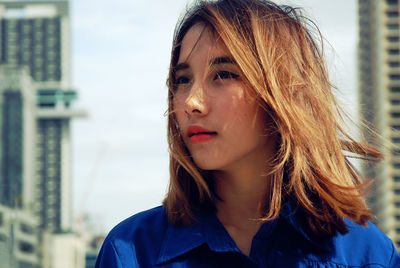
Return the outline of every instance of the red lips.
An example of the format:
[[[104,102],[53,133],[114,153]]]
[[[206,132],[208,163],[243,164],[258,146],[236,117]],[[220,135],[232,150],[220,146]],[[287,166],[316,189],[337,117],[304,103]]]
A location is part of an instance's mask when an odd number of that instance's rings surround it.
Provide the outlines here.
[[[187,130],[187,135],[192,143],[194,144],[197,143],[205,142],[213,138],[217,133],[198,126],[189,126]]]

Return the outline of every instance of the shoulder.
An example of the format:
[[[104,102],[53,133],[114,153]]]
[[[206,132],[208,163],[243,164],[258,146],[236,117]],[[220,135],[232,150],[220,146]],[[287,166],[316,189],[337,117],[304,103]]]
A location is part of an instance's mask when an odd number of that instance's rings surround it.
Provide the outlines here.
[[[143,234],[148,235],[152,233],[156,233],[158,234],[163,231],[164,228],[167,228],[168,224],[167,218],[165,210],[162,206],[160,206],[139,213],[132,216],[124,220],[113,228],[108,235],[107,238],[113,240],[124,240],[128,239],[131,240],[137,236]]]
[[[112,229],[107,236],[103,244],[97,259],[96,267],[139,267],[143,265],[151,266],[157,257],[168,226],[168,222],[165,209],[160,206],[134,215],[124,220]]]
[[[400,257],[395,248],[391,240],[378,228],[372,223],[368,221],[368,226],[362,226],[356,223],[346,219],[346,223],[350,232],[343,234],[339,234],[333,238],[332,243],[333,248],[332,252],[334,261],[338,263],[347,263],[355,266],[359,265],[378,265],[378,267],[397,267],[400,263]]]
[[[377,227],[372,223],[368,221],[367,226],[363,226],[356,223],[350,220],[346,219],[346,223],[348,227],[349,232],[343,235],[340,234],[335,237],[335,242],[344,248],[351,247],[353,251],[358,249],[363,251],[367,251],[373,255],[374,252],[379,252],[379,255],[387,255],[392,253],[393,245],[392,241]]]

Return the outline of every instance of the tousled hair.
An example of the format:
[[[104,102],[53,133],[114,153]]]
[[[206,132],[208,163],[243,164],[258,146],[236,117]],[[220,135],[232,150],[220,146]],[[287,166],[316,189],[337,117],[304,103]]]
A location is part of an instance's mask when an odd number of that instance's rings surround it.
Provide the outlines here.
[[[278,145],[275,159],[270,172],[271,182],[270,191],[265,198],[265,208],[262,220],[270,220],[277,217],[284,202],[293,201],[305,215],[307,226],[313,235],[328,236],[348,232],[344,219],[346,217],[362,225],[371,217],[371,212],[366,205],[364,197],[367,184],[349,160],[346,151],[361,158],[377,160],[383,157],[380,151],[373,146],[355,141],[341,126],[343,112],[338,105],[332,92],[323,55],[323,41],[317,27],[297,9],[287,6],[279,6],[271,2],[262,0],[221,0],[217,1],[198,1],[187,12],[175,29],[169,74],[167,84],[169,89],[168,136],[170,155],[170,184],[164,203],[170,223],[189,224],[194,221],[196,212],[215,211],[214,201],[219,197],[215,194],[212,171],[200,170],[194,163],[180,135],[173,109],[174,69],[177,63],[183,38],[190,28],[197,23],[202,23],[209,27],[226,47],[242,73],[242,82],[261,100],[260,105],[273,121],[274,130],[278,136]]]

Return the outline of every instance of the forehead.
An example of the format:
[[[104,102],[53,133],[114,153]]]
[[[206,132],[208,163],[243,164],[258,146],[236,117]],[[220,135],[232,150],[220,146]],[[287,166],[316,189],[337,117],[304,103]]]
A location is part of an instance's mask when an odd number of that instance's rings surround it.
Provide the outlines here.
[[[217,39],[215,33],[210,27],[205,25],[201,23],[198,23],[191,27],[184,37],[181,44],[180,53],[178,63],[180,63],[188,61],[190,57],[196,54],[200,54],[209,58],[216,56],[214,55],[226,54],[227,50],[221,41]]]

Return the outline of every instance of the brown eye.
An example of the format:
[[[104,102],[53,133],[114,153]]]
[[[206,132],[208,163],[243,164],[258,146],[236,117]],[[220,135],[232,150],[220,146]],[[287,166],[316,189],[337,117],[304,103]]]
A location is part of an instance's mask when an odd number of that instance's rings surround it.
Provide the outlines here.
[[[186,84],[190,83],[190,79],[188,77],[184,76],[181,76],[177,78],[176,77],[175,84],[179,85],[182,84]]]
[[[191,78],[187,76],[183,75],[181,75],[176,78],[174,82],[174,86],[173,87],[175,92],[177,91],[181,91],[189,87],[191,82],[192,82]]]

